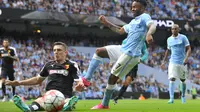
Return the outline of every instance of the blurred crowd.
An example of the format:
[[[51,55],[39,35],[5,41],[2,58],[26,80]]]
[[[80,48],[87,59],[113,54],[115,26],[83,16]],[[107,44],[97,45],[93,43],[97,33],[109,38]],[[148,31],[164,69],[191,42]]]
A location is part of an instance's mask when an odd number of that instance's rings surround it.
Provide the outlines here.
[[[11,33],[15,36],[0,36],[0,40],[2,43],[2,39],[6,37],[11,39],[11,46],[15,47],[17,51],[18,56],[21,62],[15,64],[15,76],[16,80],[21,80],[25,79],[30,78],[37,75],[44,64],[48,61],[53,59],[52,44],[55,41],[54,38],[44,38],[41,36],[26,36],[25,34],[18,39],[18,34]],[[92,81],[92,86],[86,91],[78,95],[83,98],[102,98],[104,89],[105,89],[107,82],[108,75],[111,68],[110,63],[104,62],[99,66],[94,75]],[[157,97],[160,90],[164,92],[168,91],[166,85],[159,83],[155,80],[153,74],[149,77],[142,75],[144,74],[140,74],[132,83],[129,87],[127,91],[138,92],[150,92],[153,96]],[[200,84],[200,47],[195,47],[189,60],[190,74],[191,74],[189,78],[196,84]],[[85,54],[71,50],[69,50],[69,55],[70,59],[76,61],[79,65],[81,69],[81,76],[84,76],[86,74],[89,63],[93,54]],[[27,99],[34,98],[38,97],[40,95],[44,92],[44,88],[46,83],[42,83],[44,84],[35,87],[31,86],[26,86],[17,87],[16,92],[22,96]],[[155,68],[160,69],[159,66],[164,53],[164,49],[158,46],[152,46],[148,48],[149,54],[148,61],[145,63],[148,65]],[[66,40],[62,40],[61,38],[57,37],[57,39],[60,39],[66,43],[71,46],[75,45],[79,46],[88,46],[83,41],[78,42],[72,38],[66,38]],[[89,46],[95,46],[97,43],[92,41]],[[118,83],[118,91],[122,84],[122,83]],[[7,90],[11,96],[11,90],[9,87]],[[85,38],[85,42],[87,43],[90,41]],[[110,40],[110,45],[118,42],[111,42]],[[105,43],[101,43],[102,47]],[[24,35],[27,38],[23,38]],[[0,97],[1,95],[1,89],[0,91]]]
[[[111,16],[122,17],[133,17],[131,10],[132,2],[132,0],[0,0],[0,6],[4,8],[18,8],[28,10],[50,11],[67,12],[65,13],[74,14],[80,14],[101,15]],[[147,13],[151,14],[153,19],[154,18],[168,18],[173,19],[186,20],[188,19],[193,20],[200,19],[199,17],[200,13],[200,1],[198,0],[147,0]]]

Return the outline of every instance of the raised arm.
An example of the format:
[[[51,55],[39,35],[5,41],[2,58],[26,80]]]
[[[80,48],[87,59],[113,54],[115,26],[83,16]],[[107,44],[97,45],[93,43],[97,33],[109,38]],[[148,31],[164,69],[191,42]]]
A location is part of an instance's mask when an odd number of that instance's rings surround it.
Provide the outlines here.
[[[125,33],[124,28],[116,25],[107,20],[105,16],[101,15],[99,18],[100,22],[102,23],[113,31],[119,34],[124,34]]]

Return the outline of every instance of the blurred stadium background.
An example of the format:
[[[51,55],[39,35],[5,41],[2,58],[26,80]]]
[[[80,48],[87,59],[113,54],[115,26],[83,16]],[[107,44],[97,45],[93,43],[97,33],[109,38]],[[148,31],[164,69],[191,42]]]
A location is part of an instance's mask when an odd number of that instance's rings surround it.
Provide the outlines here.
[[[114,44],[120,44],[126,35],[119,35],[113,32],[98,22],[98,15],[105,15],[116,24],[121,26],[129,22],[132,18],[130,7],[132,2],[131,0],[0,0],[0,42],[4,38],[9,38],[11,41],[11,45],[17,49],[17,52],[20,59],[20,65],[15,65],[15,78],[18,80],[26,79],[37,75],[37,74],[46,61],[51,60],[53,54],[51,50],[52,43],[56,41],[64,41],[69,47],[69,55],[71,59],[79,63],[81,70],[81,76],[85,75],[91,58],[97,47]],[[171,35],[170,28],[175,22],[181,26],[181,33],[185,34],[189,38],[192,48],[192,54],[189,60],[189,74],[187,82],[187,98],[192,99],[192,85],[197,91],[198,96],[200,93],[200,0],[147,0],[148,2],[147,12],[152,15],[152,17],[157,25],[157,30],[154,36],[155,44],[148,46],[149,55],[148,60],[144,64],[140,64],[137,78],[128,88],[123,97],[125,98],[138,99],[141,93],[147,98],[168,99],[168,88],[167,71],[162,71],[159,67],[166,48],[166,39]],[[92,81],[92,85],[88,90],[81,93],[75,93],[82,99],[99,99],[103,97],[103,92],[107,83],[107,78],[111,68],[109,63],[105,60],[96,71]],[[45,82],[42,86],[18,87],[17,88],[16,92],[27,100],[36,98],[44,92]],[[179,99],[179,82],[177,80],[175,97]],[[12,93],[10,87],[6,90],[10,97]],[[121,86],[121,83],[118,84],[118,90]],[[0,91],[0,97],[2,97],[1,90]]]

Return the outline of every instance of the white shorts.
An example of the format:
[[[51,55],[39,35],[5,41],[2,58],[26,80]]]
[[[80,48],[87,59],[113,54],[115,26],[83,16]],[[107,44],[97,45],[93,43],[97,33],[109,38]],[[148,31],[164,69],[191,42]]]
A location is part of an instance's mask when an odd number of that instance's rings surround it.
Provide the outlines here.
[[[123,53],[122,54],[118,59],[117,61],[112,68],[111,73],[112,74],[120,78],[122,78],[126,75],[131,71],[133,67],[137,65],[140,59],[140,57],[132,57],[127,55]]]
[[[115,63],[121,55],[123,53],[119,50],[121,49],[121,45],[109,45],[104,47],[106,48],[106,49],[108,53],[109,57],[111,63]]]
[[[186,79],[188,75],[187,66],[186,64],[186,66],[178,64],[169,64],[168,71],[168,79],[175,78],[182,79]]]

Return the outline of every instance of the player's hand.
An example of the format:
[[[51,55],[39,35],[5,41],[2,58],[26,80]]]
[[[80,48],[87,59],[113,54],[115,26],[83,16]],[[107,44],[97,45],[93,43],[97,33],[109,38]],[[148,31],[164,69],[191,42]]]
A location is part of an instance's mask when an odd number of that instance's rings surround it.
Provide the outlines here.
[[[152,35],[147,33],[146,38],[147,43],[149,44],[153,43],[153,39]]]
[[[100,15],[99,17],[99,21],[105,25],[107,22],[106,17],[104,15]]]
[[[84,90],[85,87],[83,82],[81,81],[80,80],[76,86],[75,85],[75,90],[80,92]]]
[[[165,67],[165,63],[162,63],[160,67],[161,67],[162,71],[163,70],[167,69]]]
[[[186,57],[184,60],[184,64],[185,66],[188,62],[188,59]]]
[[[19,81],[15,81],[17,80],[13,81],[7,80],[5,81],[5,85],[15,86],[19,86],[20,85]]]

